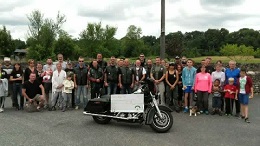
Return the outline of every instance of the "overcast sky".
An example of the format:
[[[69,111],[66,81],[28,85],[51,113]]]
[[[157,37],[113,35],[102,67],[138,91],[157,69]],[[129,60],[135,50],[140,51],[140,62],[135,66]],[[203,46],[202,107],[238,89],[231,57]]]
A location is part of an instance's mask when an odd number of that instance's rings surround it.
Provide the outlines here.
[[[28,29],[28,22],[27,15],[31,13],[34,10],[40,10],[46,18],[53,18],[57,15],[58,11],[66,15],[67,20],[63,27],[63,29],[76,38],[78,37],[80,32],[85,29],[88,23],[97,23],[102,20],[103,26],[107,24],[118,28],[116,38],[121,38],[125,35],[129,25],[135,25],[142,28],[143,35],[153,35],[157,37],[160,35],[160,18],[161,12],[160,7],[161,5],[160,0],[83,0],[0,0],[0,25],[5,25],[15,39],[18,38],[25,40]],[[260,30],[260,1],[256,0],[166,0],[166,33],[179,31],[188,32],[196,30],[205,31],[209,28],[214,28],[218,29],[222,28],[226,28],[230,31],[236,31],[242,28],[252,28],[256,30]]]

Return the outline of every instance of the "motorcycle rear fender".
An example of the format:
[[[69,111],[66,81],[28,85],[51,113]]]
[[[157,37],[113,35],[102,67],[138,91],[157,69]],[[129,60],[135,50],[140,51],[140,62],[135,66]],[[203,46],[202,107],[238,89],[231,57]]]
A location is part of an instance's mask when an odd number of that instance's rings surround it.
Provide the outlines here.
[[[150,125],[153,121],[153,117],[156,112],[156,111],[155,107],[154,107],[150,109],[147,114],[146,119],[146,123],[144,124]],[[160,110],[171,112],[172,112],[174,111],[170,108],[166,106],[158,105],[160,106],[158,106]]]

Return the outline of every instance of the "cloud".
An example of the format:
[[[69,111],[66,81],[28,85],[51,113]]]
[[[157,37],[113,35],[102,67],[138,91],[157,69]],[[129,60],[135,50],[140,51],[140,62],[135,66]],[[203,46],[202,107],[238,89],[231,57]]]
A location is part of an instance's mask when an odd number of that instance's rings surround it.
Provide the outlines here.
[[[210,7],[214,6],[212,7],[230,7],[240,5],[244,3],[246,1],[244,0],[200,0],[200,4],[203,6],[207,7],[211,6]]]
[[[0,6],[0,12],[9,12],[16,8],[16,7],[20,7],[25,6],[29,3],[30,3],[30,0],[0,0],[1,5]]]

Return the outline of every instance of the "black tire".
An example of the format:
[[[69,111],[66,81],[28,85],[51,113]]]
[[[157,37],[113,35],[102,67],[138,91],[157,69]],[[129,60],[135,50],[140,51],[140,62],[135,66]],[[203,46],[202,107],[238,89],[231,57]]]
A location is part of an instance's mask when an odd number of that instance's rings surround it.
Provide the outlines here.
[[[111,118],[106,117],[92,116],[95,122],[99,124],[108,124],[111,120]]]
[[[157,113],[155,115],[154,113],[153,120],[153,121],[150,126],[153,130],[159,133],[164,133],[170,130],[173,124],[173,117],[171,113],[166,111],[160,110],[162,117],[162,118],[161,120]]]

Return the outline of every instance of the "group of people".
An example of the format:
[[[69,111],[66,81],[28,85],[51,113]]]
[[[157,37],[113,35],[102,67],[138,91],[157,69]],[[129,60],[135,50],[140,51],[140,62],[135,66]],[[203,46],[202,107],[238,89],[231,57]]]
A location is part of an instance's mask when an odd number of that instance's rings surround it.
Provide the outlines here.
[[[45,65],[30,59],[28,61],[28,67],[23,70],[20,64],[16,62],[13,67],[10,63],[10,58],[5,58],[3,66],[0,64],[0,90],[6,91],[6,79],[8,80],[9,86],[9,90],[12,90],[12,99],[13,107],[21,111],[24,107],[24,97],[28,103],[36,103],[37,109],[46,108],[50,110],[56,110],[57,105],[64,112],[69,106],[78,109],[82,106],[85,107],[89,98],[96,98],[103,94],[131,94],[134,90],[138,88],[141,82],[147,82],[150,90],[160,92],[159,104],[173,106],[178,113],[183,106],[183,112],[188,112],[191,107],[196,106],[200,114],[209,114],[209,95],[213,94],[212,103],[212,115],[217,113],[221,116],[224,112],[228,116],[232,115],[233,105],[235,102],[236,112],[235,116],[239,116],[249,123],[248,114],[248,107],[249,95],[253,97],[252,79],[246,75],[246,71],[244,68],[238,69],[235,61],[229,61],[229,68],[224,68],[221,61],[217,61],[214,65],[211,65],[211,59],[207,58],[201,62],[201,66],[196,69],[194,66],[194,61],[185,57],[180,58],[177,55],[174,62],[167,62],[156,56],[154,64],[152,59],[145,59],[145,54],[141,54],[132,65],[127,57],[118,59],[113,56],[107,62],[103,60],[102,54],[98,53],[96,58],[90,64],[86,63],[83,57],[78,57],[78,62],[73,64],[71,61],[64,61],[62,53],[57,55],[58,62],[52,62],[52,58],[48,58]],[[0,112],[4,111],[4,94],[0,94]],[[18,93],[21,97],[18,105]],[[48,94],[51,92],[51,100]],[[81,105],[81,97],[84,99]]]

